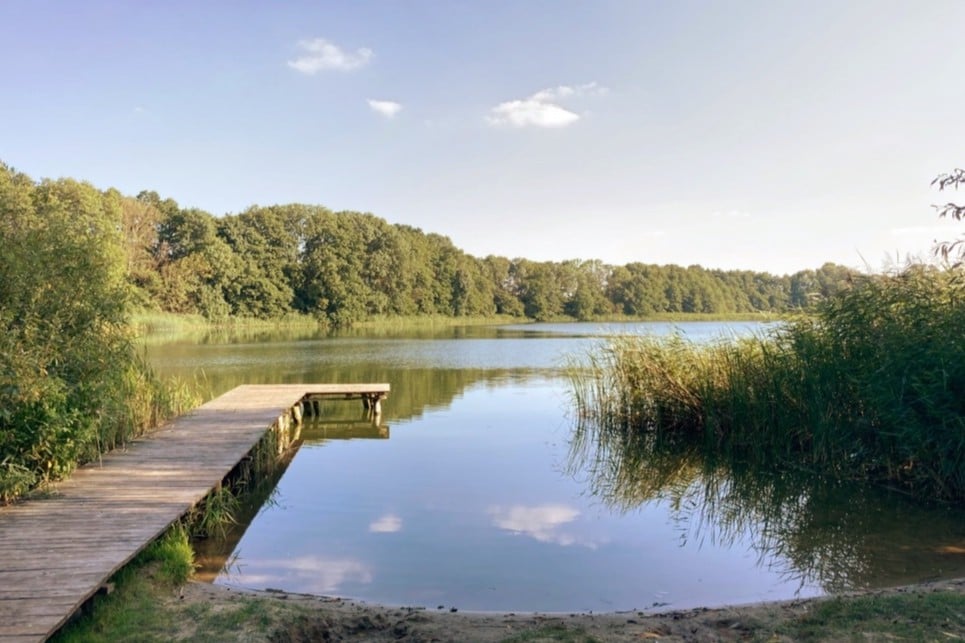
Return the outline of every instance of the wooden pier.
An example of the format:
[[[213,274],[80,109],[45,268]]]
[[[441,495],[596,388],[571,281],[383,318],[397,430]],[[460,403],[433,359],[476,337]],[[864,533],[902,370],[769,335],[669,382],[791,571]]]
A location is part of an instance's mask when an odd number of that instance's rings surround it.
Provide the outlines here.
[[[142,438],[103,457],[101,461],[78,469],[69,480],[56,484],[43,497],[0,508],[0,642],[44,641],[61,627],[110,577],[216,487],[268,431],[286,432],[299,425],[303,415],[314,411],[313,399],[327,397],[362,399],[375,417],[389,391],[389,384],[337,385],[242,385]]]

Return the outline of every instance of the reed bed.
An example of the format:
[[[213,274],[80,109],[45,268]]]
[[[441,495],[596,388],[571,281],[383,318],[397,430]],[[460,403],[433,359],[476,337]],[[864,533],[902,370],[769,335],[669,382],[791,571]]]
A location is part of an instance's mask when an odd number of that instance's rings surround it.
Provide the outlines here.
[[[860,277],[847,291],[824,303],[816,316],[792,319],[773,331],[748,339],[697,345],[679,336],[663,339],[646,336],[616,337],[589,356],[584,368],[572,370],[573,395],[580,416],[613,431],[643,432],[663,439],[688,440],[720,456],[780,466],[792,466],[842,478],[861,479],[898,486],[923,497],[965,502],[965,285],[962,273],[914,266],[896,275]]]

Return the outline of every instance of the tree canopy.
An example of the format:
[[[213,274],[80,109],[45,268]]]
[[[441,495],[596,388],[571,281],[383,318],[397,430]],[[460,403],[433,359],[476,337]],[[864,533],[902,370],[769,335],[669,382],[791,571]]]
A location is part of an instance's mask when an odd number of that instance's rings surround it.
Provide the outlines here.
[[[782,276],[761,272],[658,265],[636,262],[616,267],[597,260],[536,261],[496,256],[480,258],[469,255],[444,236],[402,224],[392,224],[370,213],[331,210],[319,205],[291,204],[251,207],[241,213],[216,216],[145,189],[134,198],[69,180],[37,183],[7,170],[7,183],[34,195],[49,194],[47,208],[91,208],[95,200],[111,211],[110,240],[91,241],[103,251],[83,259],[88,262],[112,254],[123,258],[115,277],[126,284],[125,297],[142,309],[199,314],[213,320],[234,316],[274,319],[292,313],[311,314],[327,325],[342,326],[374,316],[415,315],[477,316],[509,315],[541,320],[560,318],[586,319],[619,315],[635,317],[666,313],[775,313],[806,309],[844,287],[853,271],[833,264]]]

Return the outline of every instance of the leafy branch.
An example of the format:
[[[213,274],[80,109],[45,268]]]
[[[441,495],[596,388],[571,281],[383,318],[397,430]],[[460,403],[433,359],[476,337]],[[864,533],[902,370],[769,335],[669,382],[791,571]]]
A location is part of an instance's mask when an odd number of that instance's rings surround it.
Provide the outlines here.
[[[957,168],[951,172],[940,174],[931,183],[934,187],[936,184],[940,192],[948,188],[958,190],[959,186],[965,184],[965,170]],[[941,255],[943,259],[947,261],[950,255],[958,249],[959,260],[955,265],[961,265],[965,257],[965,237],[952,241],[945,241],[938,244],[934,251],[936,255]],[[940,205],[933,206],[938,212],[939,218],[952,218],[959,221],[965,219],[965,206],[950,202]]]

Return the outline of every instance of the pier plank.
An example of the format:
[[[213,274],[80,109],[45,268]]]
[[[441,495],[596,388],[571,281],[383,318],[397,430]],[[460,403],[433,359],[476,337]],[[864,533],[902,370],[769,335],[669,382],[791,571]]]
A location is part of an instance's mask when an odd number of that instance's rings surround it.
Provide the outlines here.
[[[0,508],[0,642],[22,643],[46,640],[116,572],[219,484],[281,416],[291,416],[292,407],[311,397],[338,397],[380,400],[389,395],[389,384],[241,385],[146,436],[132,442],[75,471],[71,478],[55,485],[45,496]]]

